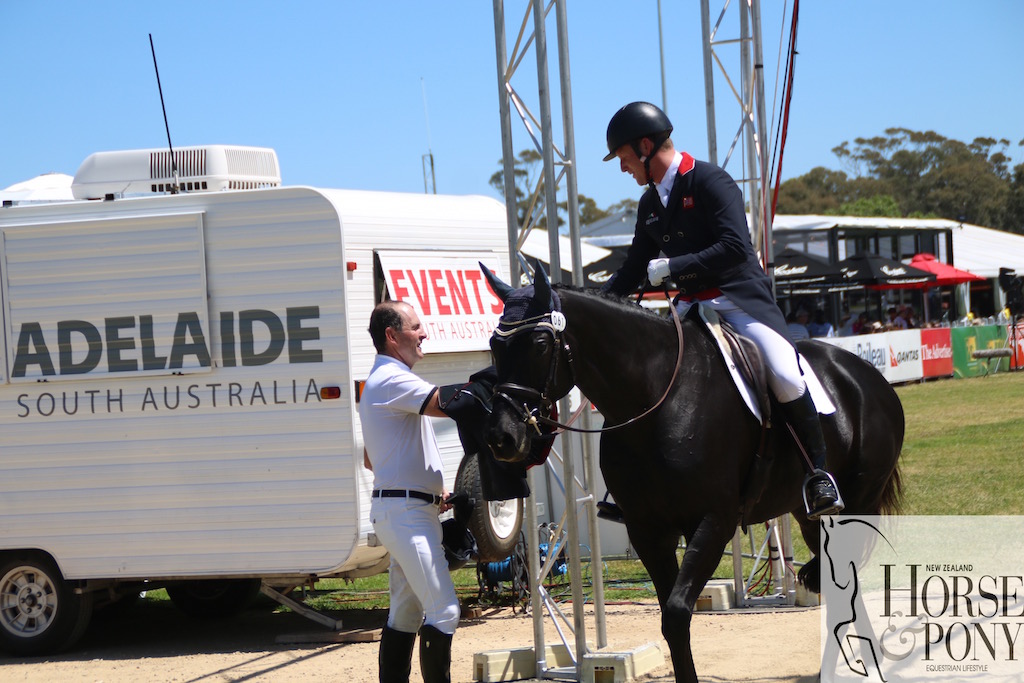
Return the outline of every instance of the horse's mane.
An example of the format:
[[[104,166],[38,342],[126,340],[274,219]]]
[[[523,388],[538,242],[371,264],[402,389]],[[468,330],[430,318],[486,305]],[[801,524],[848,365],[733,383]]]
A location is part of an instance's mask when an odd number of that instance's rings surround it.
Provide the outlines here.
[[[560,294],[565,293],[577,294],[590,299],[606,303],[628,316],[637,316],[647,321],[658,320],[665,322],[670,322],[667,318],[653,310],[636,304],[633,299],[605,292],[592,288],[583,288],[576,286],[564,284],[553,285],[553,289]]]

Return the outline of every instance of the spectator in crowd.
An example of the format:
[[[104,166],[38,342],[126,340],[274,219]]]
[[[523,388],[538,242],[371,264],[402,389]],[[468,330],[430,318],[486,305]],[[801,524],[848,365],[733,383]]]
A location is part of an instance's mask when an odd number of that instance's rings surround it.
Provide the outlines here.
[[[907,329],[907,324],[905,319],[898,314],[896,307],[890,306],[888,309],[888,321],[886,325],[887,329],[892,330],[902,330]]]
[[[795,313],[791,311],[786,320],[790,336],[793,341],[810,338],[810,334],[807,327],[808,315],[807,311],[803,309],[799,309]]]
[[[950,325],[953,319],[953,315],[950,309],[949,301],[944,300],[941,304],[941,308],[942,312],[940,317],[940,321],[943,325],[948,326]]]
[[[811,337],[832,337],[836,336],[832,324],[826,320],[824,311],[821,309],[816,309],[813,320],[806,326]]]
[[[858,334],[871,334],[880,331],[884,331],[884,326],[878,321],[872,321],[866,314],[862,314],[865,319],[859,329]]]
[[[912,306],[907,306],[900,311],[900,317],[905,321],[907,330],[919,327],[918,321],[916,315]]]
[[[853,324],[852,329],[854,335],[866,333],[870,331],[870,320],[868,314],[865,312],[861,312],[858,316],[856,320]]]
[[[844,337],[851,336],[856,334],[855,330],[858,320],[858,318],[852,314],[848,313],[843,316],[840,327],[837,333],[837,336]]]

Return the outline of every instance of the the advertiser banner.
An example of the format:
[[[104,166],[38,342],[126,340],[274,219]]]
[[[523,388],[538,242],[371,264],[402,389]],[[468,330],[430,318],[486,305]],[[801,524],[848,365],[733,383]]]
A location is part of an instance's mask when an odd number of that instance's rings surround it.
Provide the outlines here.
[[[842,348],[856,355],[871,364],[881,373],[885,375],[889,364],[888,345],[888,333],[879,333],[875,334],[861,335],[847,337],[836,337],[820,338],[819,340]]]
[[[921,330],[906,330],[848,337],[823,338],[820,340],[843,348],[872,364],[891,383],[919,380],[923,377]]]
[[[894,331],[886,333],[889,353],[886,371],[884,373],[887,379],[891,383],[919,380],[923,378],[922,345],[921,330],[917,329]]]
[[[489,287],[480,268],[479,262],[501,275],[498,255],[489,252],[413,251],[380,251],[378,255],[389,292],[393,299],[406,301],[416,309],[428,337],[422,344],[425,353],[485,350],[489,347],[489,340],[503,309],[503,304]]]
[[[924,378],[943,377],[952,375],[954,370],[950,328],[926,328],[920,330],[923,374]]]
[[[1018,322],[1014,325],[1008,325],[1007,330],[1008,340],[1013,351],[1012,364],[1011,369],[1019,369],[1024,367],[1024,322]]]
[[[1009,358],[1004,357],[992,359],[974,359],[973,352],[980,350],[997,349],[1004,348],[1006,340],[1006,329],[1000,326],[993,325],[951,328],[951,339],[953,350],[954,373],[956,377],[964,377],[983,376],[993,371],[1009,369]]]

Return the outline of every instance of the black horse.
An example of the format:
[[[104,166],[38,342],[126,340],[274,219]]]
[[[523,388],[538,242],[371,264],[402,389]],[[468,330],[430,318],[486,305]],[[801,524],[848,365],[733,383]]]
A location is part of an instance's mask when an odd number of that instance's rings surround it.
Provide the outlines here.
[[[690,621],[699,594],[715,570],[741,518],[753,524],[793,512],[811,552],[818,550],[820,525],[806,518],[801,491],[805,470],[790,431],[778,426],[768,431],[764,457],[760,459],[762,431],[734,385],[712,337],[699,323],[684,318],[679,339],[674,323],[619,298],[550,284],[540,267],[534,284],[516,291],[484,269],[492,288],[505,302],[505,311],[491,342],[498,379],[488,430],[488,443],[497,459],[514,462],[525,457],[550,405],[576,385],[602,413],[606,427],[630,423],[601,434],[600,465],[608,489],[620,507],[633,546],[653,580],[662,612],[662,631],[670,650],[677,681],[697,681],[690,645]],[[862,359],[835,346],[813,341],[797,345],[839,410],[822,418],[830,471],[835,475],[849,514],[896,513],[902,496],[897,462],[904,434],[904,414],[898,397],[880,373]],[[819,589],[818,561],[816,557],[800,571],[800,579],[813,590]],[[755,501],[747,494],[749,478],[763,469],[763,492]],[[680,535],[687,541],[681,564],[676,555]],[[670,389],[680,341],[685,349]],[[652,412],[633,422],[629,421],[657,405]]]

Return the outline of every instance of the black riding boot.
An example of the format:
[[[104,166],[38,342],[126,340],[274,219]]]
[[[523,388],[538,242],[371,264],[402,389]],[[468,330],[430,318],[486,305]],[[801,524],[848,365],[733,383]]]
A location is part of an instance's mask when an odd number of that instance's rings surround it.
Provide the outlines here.
[[[412,653],[416,637],[416,633],[401,632],[386,626],[382,630],[379,654],[379,683],[408,683],[410,678]]]
[[[845,507],[834,479],[825,469],[827,451],[820,425],[819,417],[808,389],[804,394],[794,401],[780,405],[787,420],[792,427],[798,440],[803,446],[813,466],[804,483],[804,498],[808,519],[816,520],[823,515],[837,514]]]
[[[450,683],[450,662],[452,635],[443,633],[434,626],[424,625],[420,631],[420,646],[419,651],[421,672],[424,683]]]

